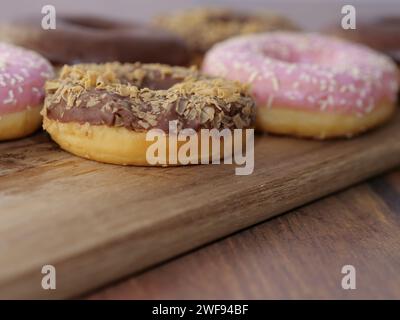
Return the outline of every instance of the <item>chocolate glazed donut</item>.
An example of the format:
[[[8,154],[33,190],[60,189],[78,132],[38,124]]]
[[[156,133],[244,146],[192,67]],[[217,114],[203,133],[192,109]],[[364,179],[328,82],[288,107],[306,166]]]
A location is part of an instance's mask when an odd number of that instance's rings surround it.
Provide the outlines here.
[[[208,163],[212,159],[225,157],[225,150],[239,150],[236,143],[246,143],[246,137],[231,136],[222,137],[215,133],[240,133],[236,129],[254,128],[255,116],[255,104],[245,85],[233,81],[203,75],[194,69],[155,64],[130,64],[109,63],[100,65],[90,64],[80,64],[63,67],[58,78],[47,82],[45,103],[42,113],[44,117],[43,127],[60,147],[76,155],[89,159],[107,163],[127,165],[167,165],[190,164],[187,161],[174,161],[166,154],[175,155],[176,160],[184,145],[181,139],[175,148],[169,149],[169,137],[173,138],[177,134],[190,132],[191,140],[197,141],[190,153],[191,164]],[[154,162],[154,157],[148,155],[148,151],[152,144],[146,135],[153,129],[165,138],[158,141],[165,150],[163,160]],[[215,132],[209,137],[204,137],[204,131]],[[162,153],[157,152],[157,157],[162,157]]]
[[[142,25],[125,22],[117,22],[112,20],[88,16],[57,16],[56,29],[44,30],[41,26],[41,17],[29,17],[21,20],[17,20],[0,26],[0,40],[8,42],[37,51],[56,65],[73,64],[84,62],[92,62],[96,63],[117,61],[124,62],[134,62],[138,61],[146,63],[155,62],[173,65],[186,65],[189,59],[188,51],[184,42],[176,36],[162,30]]]
[[[335,26],[326,27],[323,31],[328,34],[340,37],[352,41],[364,44],[384,53],[388,55],[400,65],[400,16],[386,16],[373,21],[367,22],[365,21],[357,22],[357,28],[345,30],[345,29]]]

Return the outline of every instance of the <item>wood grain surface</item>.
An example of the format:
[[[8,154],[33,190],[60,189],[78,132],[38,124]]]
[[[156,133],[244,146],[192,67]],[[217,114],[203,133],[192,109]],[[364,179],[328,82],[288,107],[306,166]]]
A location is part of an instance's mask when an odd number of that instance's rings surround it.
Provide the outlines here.
[[[265,136],[257,136],[255,150],[255,172],[249,176],[235,176],[233,166],[227,165],[196,166],[175,168],[145,168],[125,167],[101,164],[77,158],[60,150],[42,133],[27,139],[0,144],[0,298],[16,297],[55,298],[75,296],[214,240],[306,203],[400,164],[400,118],[398,114],[393,121],[385,127],[352,140],[339,140],[324,142]],[[40,285],[42,277],[41,269],[44,264],[53,264],[57,270],[57,290],[43,290]],[[356,228],[358,219],[354,219],[343,224],[348,228]],[[339,211],[335,208],[323,217],[327,222]],[[293,238],[292,244],[307,246],[307,240]],[[324,230],[329,238],[329,223]],[[309,250],[302,260],[313,254]],[[289,273],[287,281],[292,281]]]
[[[298,209],[253,227],[126,280],[89,296],[90,299],[317,299],[400,299],[400,168],[391,173],[371,180]],[[341,267],[351,263],[356,269],[356,290],[342,290],[341,285]]]

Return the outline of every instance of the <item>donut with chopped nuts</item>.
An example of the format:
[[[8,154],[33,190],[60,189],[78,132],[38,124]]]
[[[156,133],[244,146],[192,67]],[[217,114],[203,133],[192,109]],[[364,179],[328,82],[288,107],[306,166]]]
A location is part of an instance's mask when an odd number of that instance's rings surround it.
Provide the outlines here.
[[[62,148],[76,155],[101,162],[128,165],[151,165],[145,155],[151,142],[146,141],[146,134],[153,129],[163,132],[167,138],[171,133],[171,123],[175,124],[174,135],[185,129],[190,129],[196,133],[204,129],[230,130],[252,128],[255,120],[255,103],[248,93],[245,86],[237,82],[203,75],[194,69],[156,64],[130,64],[108,63],[99,65],[93,64],[80,64],[72,66],[64,66],[60,73],[59,78],[46,83],[46,97],[43,112],[44,120],[43,127]],[[197,156],[201,159],[202,155],[200,151]],[[182,143],[178,143],[177,153]],[[172,164],[168,162],[164,165]]]
[[[269,33],[235,38],[216,45],[206,55],[203,67],[205,73],[216,76],[220,76],[250,84],[252,92],[257,104],[257,127],[262,130],[275,133],[322,139],[333,137],[349,137],[375,127],[390,119],[396,107],[396,97],[399,86],[399,75],[395,64],[386,56],[364,46],[335,38],[316,34],[307,34],[284,32]]]
[[[40,115],[40,111],[43,105],[44,93],[44,84],[47,79],[53,76],[53,71],[49,62],[38,54],[9,44],[0,43],[0,141],[19,138],[26,136],[32,133],[40,127],[42,120]]]
[[[249,12],[234,10],[226,8],[195,8],[170,14],[159,15],[155,18],[153,23],[158,26],[175,33],[180,36],[186,41],[192,56],[192,63],[196,65],[201,65],[205,52],[218,42],[225,40],[233,36],[270,31],[277,30],[298,30],[298,27],[292,22],[286,18],[266,10],[255,12]]]
[[[41,25],[42,16],[29,16],[6,22],[0,23],[0,41],[6,42],[21,46],[39,53],[49,60],[54,66],[61,66],[65,64],[87,63],[124,62],[163,63],[174,65],[187,65],[189,61],[189,53],[185,42],[177,36],[167,31],[137,23],[119,21],[93,16],[85,16],[75,15],[67,16],[57,15],[56,29],[44,30]]]

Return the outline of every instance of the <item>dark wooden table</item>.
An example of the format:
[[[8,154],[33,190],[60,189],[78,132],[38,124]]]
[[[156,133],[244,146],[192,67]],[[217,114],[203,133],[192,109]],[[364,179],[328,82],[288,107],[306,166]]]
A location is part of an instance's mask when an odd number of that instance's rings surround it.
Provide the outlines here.
[[[151,269],[91,294],[87,297],[94,299],[229,299],[336,298],[351,299],[355,298],[400,299],[400,168],[393,171],[275,218],[155,267]],[[356,269],[356,290],[343,290],[341,286],[343,265],[353,265]]]

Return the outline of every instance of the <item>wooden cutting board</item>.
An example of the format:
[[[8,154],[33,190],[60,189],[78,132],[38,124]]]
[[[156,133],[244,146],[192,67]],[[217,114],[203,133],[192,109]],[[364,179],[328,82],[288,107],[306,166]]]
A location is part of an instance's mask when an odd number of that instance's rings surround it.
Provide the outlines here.
[[[255,139],[255,170],[251,176],[235,176],[233,165],[212,165],[165,168],[126,167],[102,164],[78,158],[60,150],[43,132],[26,139],[0,144],[0,298],[50,298],[73,297],[159,262],[333,192],[400,164],[400,114],[391,123],[379,129],[351,140],[337,140],[324,142],[258,135]],[[41,268],[48,263],[56,267],[57,290],[43,290]]]

